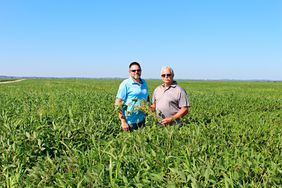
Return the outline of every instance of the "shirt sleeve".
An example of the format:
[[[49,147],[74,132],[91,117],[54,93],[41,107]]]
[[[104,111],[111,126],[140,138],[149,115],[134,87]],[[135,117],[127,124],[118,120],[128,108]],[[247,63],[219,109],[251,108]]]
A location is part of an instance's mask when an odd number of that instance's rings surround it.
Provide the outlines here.
[[[181,108],[182,107],[186,107],[190,106],[189,103],[188,95],[187,95],[186,91],[182,88],[181,87],[180,92],[179,107]]]
[[[127,97],[127,90],[126,83],[123,81],[120,85],[117,93],[116,98],[119,98],[123,100],[124,101],[126,101]]]
[[[147,102],[149,95],[149,91],[148,86],[145,80],[142,81],[145,83],[145,87],[147,91],[147,94],[145,99]]]
[[[156,88],[153,93],[152,98],[152,104],[156,104],[156,94],[157,88]]]

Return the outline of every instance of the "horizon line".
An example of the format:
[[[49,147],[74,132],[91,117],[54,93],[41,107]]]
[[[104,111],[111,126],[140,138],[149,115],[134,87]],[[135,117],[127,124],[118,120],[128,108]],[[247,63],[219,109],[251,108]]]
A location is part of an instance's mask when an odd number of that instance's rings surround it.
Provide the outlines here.
[[[12,76],[0,75],[0,78],[27,78],[46,79],[110,79],[114,80],[116,79],[120,80],[128,78],[129,77],[90,77],[72,76],[66,76],[62,77],[56,76]],[[270,79],[233,79],[231,78],[211,79],[204,78],[200,79],[190,78],[180,78],[174,80],[182,80],[207,81],[266,81],[281,82],[282,80]],[[151,80],[162,80],[159,78],[144,78],[142,79]]]

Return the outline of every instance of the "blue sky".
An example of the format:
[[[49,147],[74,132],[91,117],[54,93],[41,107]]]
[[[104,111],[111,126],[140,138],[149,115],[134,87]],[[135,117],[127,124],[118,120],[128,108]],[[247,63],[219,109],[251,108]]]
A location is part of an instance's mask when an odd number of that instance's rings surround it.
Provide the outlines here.
[[[79,1],[65,0],[1,0],[0,5],[0,75],[18,76],[69,77],[128,77],[128,66],[131,61],[141,62],[144,78],[159,78],[161,66],[169,65],[175,70],[175,79],[257,79],[282,80],[282,0],[154,0],[83,0]]]

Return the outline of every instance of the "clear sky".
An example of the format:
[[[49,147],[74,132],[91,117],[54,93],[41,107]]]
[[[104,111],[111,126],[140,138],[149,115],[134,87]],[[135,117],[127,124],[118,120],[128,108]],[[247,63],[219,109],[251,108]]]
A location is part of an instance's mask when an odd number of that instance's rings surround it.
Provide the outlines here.
[[[128,77],[128,66],[130,62],[136,61],[141,63],[143,71],[143,78],[159,78],[161,66],[169,65],[175,70],[175,79],[257,79],[282,80],[282,0],[75,0],[0,0],[0,75],[17,76],[70,77]]]

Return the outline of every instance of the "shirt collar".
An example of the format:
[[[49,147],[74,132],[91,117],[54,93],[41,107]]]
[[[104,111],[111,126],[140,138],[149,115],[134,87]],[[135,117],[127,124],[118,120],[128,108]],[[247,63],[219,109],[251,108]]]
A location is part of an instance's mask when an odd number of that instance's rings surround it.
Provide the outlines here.
[[[175,88],[177,86],[177,82],[175,81],[173,81],[171,85],[170,84],[169,89],[171,87]],[[166,85],[162,84],[163,87],[166,87],[164,86]]]
[[[131,84],[139,84],[143,84],[143,81],[140,77],[140,83],[139,82],[135,82],[131,76],[129,78]]]

